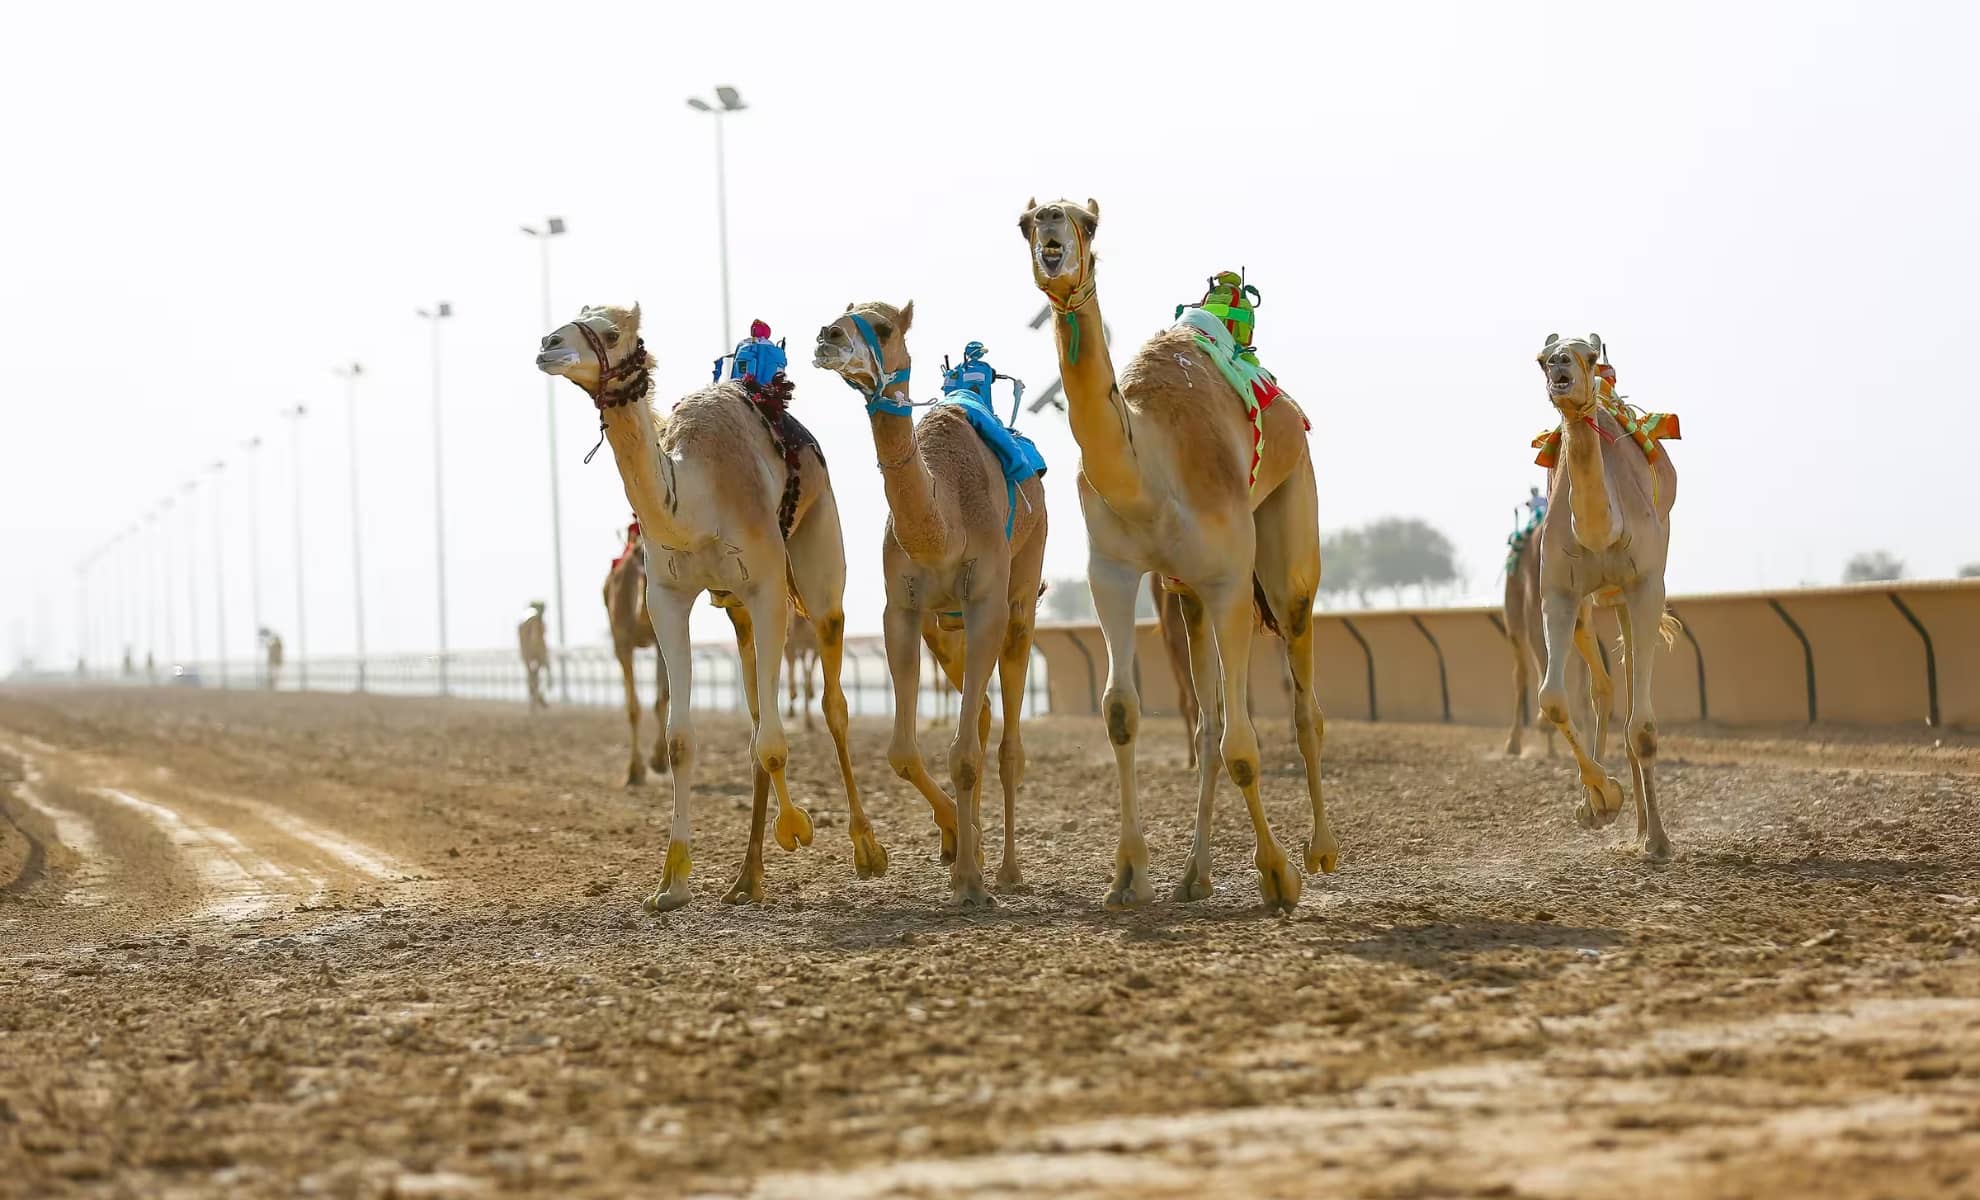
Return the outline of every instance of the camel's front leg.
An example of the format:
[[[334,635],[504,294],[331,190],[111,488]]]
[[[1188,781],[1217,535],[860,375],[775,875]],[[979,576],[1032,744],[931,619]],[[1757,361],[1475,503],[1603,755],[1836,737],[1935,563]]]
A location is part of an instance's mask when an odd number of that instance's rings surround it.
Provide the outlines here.
[[[1621,783],[1606,774],[1600,764],[1589,757],[1571,719],[1570,698],[1565,679],[1567,662],[1574,652],[1578,598],[1567,592],[1548,591],[1543,594],[1542,603],[1547,646],[1547,666],[1540,693],[1541,712],[1562,735],[1577,760],[1585,795],[1576,812],[1576,820],[1586,829],[1612,824],[1622,807]]]
[[[1509,634],[1513,663],[1513,699],[1510,731],[1505,746],[1505,754],[1516,759],[1522,755],[1523,732],[1526,715],[1526,698],[1531,687],[1530,668],[1530,655],[1523,638],[1515,634]],[[1508,612],[1508,623],[1518,618]]]
[[[1026,763],[1021,737],[1022,711],[1032,643],[1032,625],[1036,610],[1031,606],[1013,605],[998,668],[1002,704],[1003,724],[999,747],[999,771],[1004,803],[1004,835],[1003,858],[995,880],[1000,891],[1014,891],[1023,887],[1023,879],[1018,862],[1015,810],[1017,793],[1023,779]]]
[[[764,898],[763,840],[767,815],[767,799],[771,786],[770,776],[759,764],[753,764],[751,829],[744,859],[736,878],[724,895],[724,901],[731,904],[762,903]],[[752,624],[746,609],[738,605],[724,609],[733,627],[739,658],[739,672],[747,707],[753,723],[757,718],[759,699],[755,669],[755,648]]]
[[[1215,795],[1222,766],[1221,751],[1224,723],[1221,668],[1217,656],[1217,649],[1201,599],[1193,593],[1179,595],[1179,610],[1192,687],[1197,696],[1210,699],[1198,709],[1195,722],[1195,741],[1190,758],[1197,765],[1199,792],[1194,838],[1182,876],[1171,893],[1171,900],[1183,902],[1206,899],[1215,894],[1211,841]]]
[[[674,804],[662,880],[657,890],[644,903],[649,912],[660,913],[687,904],[691,898],[691,850],[692,832],[688,806],[691,798],[695,748],[691,706],[684,705],[680,717],[669,720],[668,747],[674,794]],[[691,696],[690,610],[696,593],[667,590],[648,584],[648,605],[662,659],[667,665],[671,687]]]
[[[1259,793],[1260,756],[1253,723],[1245,703],[1254,615],[1251,598],[1243,586],[1228,586],[1222,595],[1205,596],[1206,608],[1214,615],[1218,654],[1223,674],[1224,728],[1221,747],[1225,769],[1243,794],[1254,829],[1256,851],[1254,861],[1258,871],[1261,897],[1268,910],[1289,911],[1296,906],[1302,890],[1302,876],[1288,859],[1271,830]],[[1317,769],[1317,761],[1308,764],[1310,769]]]
[[[1667,862],[1673,853],[1661,819],[1655,788],[1654,768],[1658,750],[1658,737],[1652,703],[1652,663],[1663,617],[1665,594],[1660,580],[1641,584],[1626,599],[1625,623],[1627,677],[1630,690],[1630,706],[1626,735],[1627,751],[1632,764],[1639,820],[1638,839],[1643,855],[1652,862]]]
[[[1575,646],[1589,673],[1589,691],[1596,727],[1593,757],[1599,762],[1606,758],[1608,734],[1614,707],[1614,687],[1596,631],[1594,605],[1585,598],[1578,607],[1574,633]]]
[[[651,758],[652,766],[657,773],[664,775],[668,773],[667,735],[671,690],[668,679],[668,668],[665,654],[661,652],[656,641],[656,660],[657,694],[655,712],[659,727]]]
[[[1285,664],[1292,680],[1291,698],[1297,742],[1305,765],[1312,813],[1311,831],[1305,847],[1304,866],[1307,872],[1333,873],[1338,867],[1340,850],[1325,809],[1320,767],[1325,736],[1325,717],[1319,708],[1313,686],[1315,666],[1311,598],[1294,598],[1283,616]]]
[[[775,700],[778,690],[778,671],[783,659],[790,608],[781,574],[752,573],[775,580],[772,586],[754,586],[741,596],[754,621],[755,677],[757,694],[769,701],[756,712],[752,751],[755,761],[770,775],[780,809],[773,830],[777,843],[788,852],[813,841],[813,825],[807,813],[790,800],[786,775],[788,744]]]
[[[621,669],[625,695],[625,707],[630,729],[631,753],[625,784],[630,787],[644,783],[646,776],[646,766],[640,746],[639,731],[642,710],[637,692],[634,671],[634,649],[629,642],[615,643],[615,652]],[[660,733],[663,744],[666,737],[664,721]]]
[[[1096,552],[1089,555],[1089,583],[1108,652],[1109,670],[1101,709],[1116,761],[1120,801],[1120,831],[1112,883],[1103,903],[1112,910],[1149,903],[1156,897],[1149,876],[1149,858],[1137,802],[1134,749],[1141,715],[1135,679],[1135,605],[1143,571],[1132,565],[1103,557]]]
[[[957,811],[955,803],[942,791],[926,770],[916,739],[916,714],[920,661],[921,618],[919,612],[890,600],[884,618],[885,647],[895,694],[894,724],[889,750],[889,764],[899,777],[914,786],[930,805],[941,836],[941,860],[953,863],[957,856]]]
[[[963,907],[991,906],[994,902],[985,886],[982,868],[981,794],[988,715],[986,701],[989,678],[1001,654],[1009,622],[1007,580],[986,569],[975,585],[983,590],[966,601],[963,676],[956,731],[949,750],[948,765],[958,805],[958,859],[952,867],[952,900]]]

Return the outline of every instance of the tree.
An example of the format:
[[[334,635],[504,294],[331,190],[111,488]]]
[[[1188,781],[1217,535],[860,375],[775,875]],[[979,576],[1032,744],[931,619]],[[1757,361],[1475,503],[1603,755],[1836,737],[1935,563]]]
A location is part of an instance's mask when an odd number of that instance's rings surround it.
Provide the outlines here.
[[[1379,587],[1392,589],[1400,606],[1404,587],[1414,585],[1422,589],[1426,599],[1430,586],[1454,583],[1457,578],[1454,546],[1447,537],[1423,520],[1416,518],[1387,517],[1371,522],[1363,529],[1365,582],[1362,587]]]
[[[1071,621],[1092,620],[1095,615],[1088,584],[1085,579],[1075,577],[1050,580],[1041,603],[1048,618],[1057,621]]]
[[[1963,578],[1980,578],[1980,562],[1963,565],[1958,572],[1958,577]]]
[[[1886,551],[1878,550],[1859,553],[1848,560],[1843,573],[1843,582],[1856,583],[1897,580],[1903,578],[1904,564]]]
[[[1362,605],[1366,607],[1367,573],[1366,538],[1361,530],[1349,528],[1322,536],[1322,575],[1319,588],[1322,599],[1342,599],[1349,593],[1354,593]]]

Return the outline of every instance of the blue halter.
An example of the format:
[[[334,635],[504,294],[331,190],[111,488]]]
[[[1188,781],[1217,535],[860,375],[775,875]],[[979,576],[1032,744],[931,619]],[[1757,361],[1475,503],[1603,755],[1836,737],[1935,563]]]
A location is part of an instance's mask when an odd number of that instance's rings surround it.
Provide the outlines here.
[[[888,389],[909,382],[911,368],[904,367],[890,375],[883,375],[883,357],[879,342],[869,322],[858,312],[847,314],[861,337],[871,357],[875,376],[875,386],[870,393],[850,378],[846,379],[847,385],[866,394],[866,409],[869,415],[880,413],[904,417],[912,415],[912,407],[908,403],[890,400],[885,396]]]

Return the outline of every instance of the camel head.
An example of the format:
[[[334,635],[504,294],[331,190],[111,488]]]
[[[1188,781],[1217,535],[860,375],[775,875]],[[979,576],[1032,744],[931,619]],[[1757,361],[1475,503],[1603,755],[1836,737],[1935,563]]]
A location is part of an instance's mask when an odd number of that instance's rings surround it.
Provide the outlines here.
[[[638,368],[637,358],[643,354],[639,333],[641,313],[636,303],[629,309],[611,305],[583,308],[575,319],[543,337],[535,365],[546,374],[564,376],[595,398],[607,383]]]
[[[899,307],[876,301],[848,304],[845,313],[819,330],[814,349],[813,366],[838,373],[849,385],[873,401],[889,383],[905,382],[910,361],[904,338],[913,321],[913,301]],[[878,346],[878,362],[873,347]],[[872,343],[866,337],[870,330]]]
[[[1061,306],[1073,307],[1085,299],[1074,294],[1091,282],[1094,259],[1090,245],[1099,219],[1099,203],[1090,197],[1085,206],[1064,199],[1041,205],[1033,198],[1017,222],[1030,247],[1035,284]]]
[[[1591,333],[1586,339],[1571,337],[1563,340],[1558,334],[1549,334],[1537,359],[1546,377],[1550,401],[1565,415],[1576,418],[1589,415],[1597,405],[1595,385],[1604,348],[1599,335]]]

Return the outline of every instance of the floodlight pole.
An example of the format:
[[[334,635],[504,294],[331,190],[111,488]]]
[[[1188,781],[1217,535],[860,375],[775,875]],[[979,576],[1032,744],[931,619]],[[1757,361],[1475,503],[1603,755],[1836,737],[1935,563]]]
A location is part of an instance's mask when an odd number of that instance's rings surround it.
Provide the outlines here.
[[[688,97],[687,104],[695,110],[712,114],[715,121],[716,175],[718,206],[718,239],[722,304],[722,345],[734,335],[731,313],[726,206],[726,182],[724,116],[747,109],[735,88],[725,85],[716,87],[716,102],[712,104],[697,97]]]
[[[283,410],[282,415],[292,421],[293,485],[293,543],[295,566],[297,625],[296,631],[297,651],[298,690],[307,691],[306,606],[305,602],[304,565],[305,558],[302,467],[303,461],[302,438],[303,421],[307,414],[305,406],[298,404],[292,409]]]
[[[564,579],[561,551],[561,514],[556,409],[556,378],[547,374],[544,379],[547,416],[553,562],[553,595],[556,613],[559,699],[568,704],[569,696],[566,656],[568,649],[565,618]],[[553,326],[550,280],[550,239],[566,233],[567,225],[561,217],[549,217],[542,229],[524,225],[521,230],[538,241],[540,251],[540,283],[543,331],[546,335]]]
[[[345,380],[352,549],[353,594],[357,661],[356,690],[361,693],[367,690],[367,654],[365,628],[362,556],[361,511],[359,496],[358,446],[356,412],[357,383],[363,372],[361,364],[354,361],[345,367],[336,368],[334,372]]]
[[[441,321],[452,316],[451,303],[439,301],[433,310],[419,309],[418,315],[429,322],[431,329],[432,406],[436,539],[436,566],[439,644],[437,665],[439,694],[448,695],[448,656],[442,412],[441,407],[441,374],[440,335]]]
[[[225,467],[225,462],[216,460],[208,469],[213,475],[213,513],[214,545],[213,551],[215,579],[216,657],[219,685],[224,688],[228,685],[226,650],[226,620],[224,599],[225,583],[224,560],[224,533],[222,479],[221,473]]]

